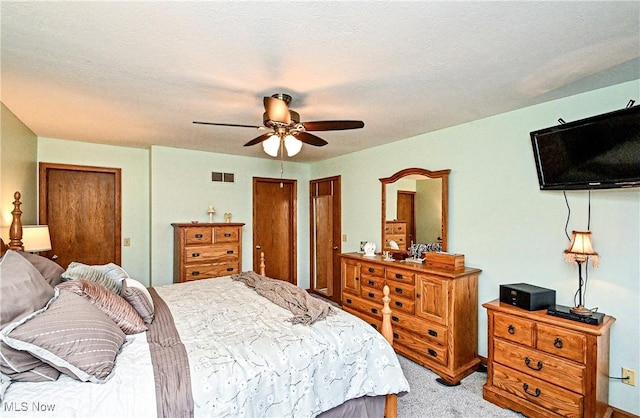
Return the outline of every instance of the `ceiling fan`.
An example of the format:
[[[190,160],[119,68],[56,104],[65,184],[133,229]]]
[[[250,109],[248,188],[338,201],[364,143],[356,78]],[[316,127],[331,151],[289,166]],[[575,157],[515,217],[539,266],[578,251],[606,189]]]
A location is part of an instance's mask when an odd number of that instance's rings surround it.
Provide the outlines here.
[[[303,143],[315,146],[322,146],[327,145],[327,141],[308,132],[312,131],[323,131],[357,129],[364,127],[364,122],[356,120],[340,120],[300,122],[300,114],[288,108],[292,98],[289,94],[279,93],[263,99],[265,110],[263,117],[263,126],[195,121],[196,124],[263,129],[268,128],[273,131],[261,135],[247,142],[244,146],[250,146],[262,143],[266,153],[272,156],[277,156],[282,144],[286,148],[288,156],[293,156],[299,152]]]

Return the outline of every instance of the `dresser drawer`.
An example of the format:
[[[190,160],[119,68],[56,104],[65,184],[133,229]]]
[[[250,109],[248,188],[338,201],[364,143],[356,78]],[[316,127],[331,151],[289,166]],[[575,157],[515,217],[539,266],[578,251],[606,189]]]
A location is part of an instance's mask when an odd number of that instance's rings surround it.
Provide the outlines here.
[[[411,315],[396,311],[391,313],[391,321],[394,328],[399,327],[417,335],[421,338],[443,346],[447,345],[447,328],[431,322],[423,320]]]
[[[215,260],[219,262],[226,262],[237,261],[239,258],[239,245],[227,244],[213,244],[215,245],[201,246],[190,246],[184,248],[184,258],[186,263],[197,262],[199,263],[204,261]]]
[[[365,280],[365,276],[372,276],[384,278],[385,276],[385,270],[384,266],[380,265],[363,262],[361,265],[361,275]]]
[[[382,319],[382,303],[373,303],[367,300],[358,297],[347,295],[343,295],[343,307],[348,307],[373,316],[380,320]]]
[[[240,269],[238,263],[226,263],[222,264],[214,264],[192,265],[185,267],[185,279],[186,281],[231,275],[240,273]]]
[[[537,325],[537,347],[539,350],[582,363],[586,361],[586,334],[576,332],[543,323]]]
[[[406,347],[415,353],[426,357],[431,360],[441,364],[446,365],[448,360],[447,355],[447,347],[436,344],[418,337],[410,332],[400,329],[394,329],[393,337],[394,339],[394,346],[396,343]]]
[[[408,270],[397,268],[387,267],[386,272],[386,278],[395,282],[399,282],[408,284],[413,285],[415,284],[415,274]]]
[[[387,284],[390,290],[390,296],[393,302],[395,300],[408,299],[415,303],[415,286],[411,284],[403,283],[393,280],[388,280]]]
[[[232,242],[239,242],[239,234],[240,230],[236,227],[228,227],[220,226],[214,228],[215,239],[214,240],[215,243]]]
[[[526,319],[500,313],[494,313],[494,332],[495,336],[524,345],[529,347],[533,347],[534,327],[534,322]]]
[[[361,319],[366,322],[379,332],[381,331],[382,322],[381,318],[379,319],[372,317],[361,312],[353,309],[349,308],[349,306],[343,306],[343,310]]]
[[[493,376],[491,384],[496,387],[520,398],[525,402],[530,402],[555,413],[562,417],[579,418],[583,416],[583,396],[520,372],[493,362]]]
[[[184,237],[184,241],[186,245],[193,244],[208,244],[212,243],[213,230],[212,228],[194,227],[187,227],[183,229]]]
[[[372,276],[367,275],[367,276],[363,278],[361,282],[361,286],[366,286],[374,288],[380,290],[382,290],[385,284],[384,278],[380,277]]]
[[[584,366],[549,355],[537,350],[520,346],[500,339],[494,339],[494,360],[499,363],[551,383],[581,394],[585,394],[585,368]]]

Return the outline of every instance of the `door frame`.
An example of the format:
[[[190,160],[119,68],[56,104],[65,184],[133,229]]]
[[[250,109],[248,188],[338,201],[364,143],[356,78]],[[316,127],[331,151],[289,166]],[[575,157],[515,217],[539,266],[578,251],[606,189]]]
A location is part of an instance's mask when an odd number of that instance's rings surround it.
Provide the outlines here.
[[[256,232],[256,185],[259,182],[291,184],[290,204],[291,210],[291,222],[289,226],[292,244],[290,250],[290,264],[289,268],[291,272],[291,283],[297,286],[297,195],[297,180],[291,179],[257,177],[253,177],[252,182],[252,239],[253,271],[260,271],[260,251],[255,248],[257,239]],[[265,259],[265,263],[268,271],[269,259]]]
[[[39,164],[39,182],[38,187],[39,191],[38,208],[38,212],[39,224],[44,225],[48,224],[48,212],[47,208],[48,196],[48,177],[47,173],[49,169],[58,170],[104,173],[113,174],[115,183],[114,221],[115,225],[114,238],[114,248],[115,264],[122,265],[122,248],[121,244],[122,238],[122,229],[121,188],[121,169],[117,168],[90,166],[64,164],[41,162]],[[56,249],[53,249],[50,253]]]

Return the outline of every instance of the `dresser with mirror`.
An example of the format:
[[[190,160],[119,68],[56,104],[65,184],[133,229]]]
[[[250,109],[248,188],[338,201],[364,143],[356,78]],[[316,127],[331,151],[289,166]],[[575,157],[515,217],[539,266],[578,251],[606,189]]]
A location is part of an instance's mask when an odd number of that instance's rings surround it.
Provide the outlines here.
[[[403,259],[386,259],[380,254],[369,256],[359,253],[348,253],[341,256],[342,292],[342,307],[377,328],[381,326],[380,302],[384,285],[390,286],[394,347],[395,351],[439,374],[438,382],[447,385],[457,385],[461,379],[475,371],[481,362],[477,354],[478,332],[478,280],[481,270],[467,267],[454,271],[433,268],[415,260]],[[448,246],[447,228],[448,212],[448,177],[450,170],[431,171],[418,168],[408,168],[380,180],[382,185],[381,222],[382,250],[406,254],[412,244],[423,244],[430,251],[446,251]],[[392,240],[396,245],[390,246]]]

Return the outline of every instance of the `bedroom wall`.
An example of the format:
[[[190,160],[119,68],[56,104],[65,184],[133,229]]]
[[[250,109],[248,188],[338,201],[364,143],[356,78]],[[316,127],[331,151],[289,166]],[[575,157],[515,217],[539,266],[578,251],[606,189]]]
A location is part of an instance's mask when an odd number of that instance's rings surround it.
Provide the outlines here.
[[[0,103],[0,218],[0,227],[7,226],[11,224],[14,196],[15,191],[20,191],[22,195],[21,200],[22,220],[24,225],[37,224],[37,136],[12,113],[4,104]],[[2,236],[6,243],[8,237]]]
[[[631,82],[522,109],[314,164],[311,168],[311,179],[342,174],[342,231],[350,240],[343,244],[343,251],[357,251],[361,240],[371,240],[380,245],[380,178],[389,176],[402,168],[419,167],[435,170],[450,168],[449,199],[449,252],[464,253],[466,264],[483,270],[480,276],[479,301],[483,303],[497,298],[500,284],[523,282],[556,289],[558,304],[573,305],[573,295],[578,285],[577,265],[564,263],[562,255],[569,243],[564,230],[568,211],[562,191],[539,191],[529,136],[529,131],[555,125],[559,117],[570,121],[621,108],[631,99],[639,100],[640,80]],[[599,269],[589,268],[587,304],[617,318],[611,333],[610,376],[620,376],[622,366],[640,371],[639,347],[640,285],[640,188],[623,190],[604,190],[591,192],[591,227],[595,248],[601,256]],[[610,380],[610,404],[636,415],[640,413],[640,388]],[[567,192],[571,213],[568,229],[587,229],[589,194],[585,191]],[[487,322],[485,309],[479,306],[479,355],[487,356]]]
[[[38,141],[37,160],[41,162],[117,168],[121,168],[121,183],[122,217],[121,222],[122,238],[130,238],[131,246],[122,246],[122,267],[134,278],[149,286],[150,269],[149,264],[150,233],[149,224],[149,151],[145,149],[132,148],[40,137]]]
[[[242,270],[253,270],[252,239],[252,201],[253,177],[280,178],[280,159],[251,158],[156,146],[151,148],[151,227],[153,238],[151,252],[151,259],[153,286],[173,283],[173,232],[172,223],[181,223],[196,220],[202,222],[208,221],[207,206],[213,205],[216,211],[214,222],[224,222],[223,214],[230,211],[233,216],[232,221],[244,223],[243,232],[243,251]],[[308,212],[309,202],[308,188],[309,178],[309,165],[285,160],[283,177],[287,179],[297,179],[297,196],[298,252],[297,267],[298,285],[304,288],[309,288],[308,272],[309,268],[308,250],[309,244]],[[235,183],[211,182],[212,171],[231,173],[235,173]]]

